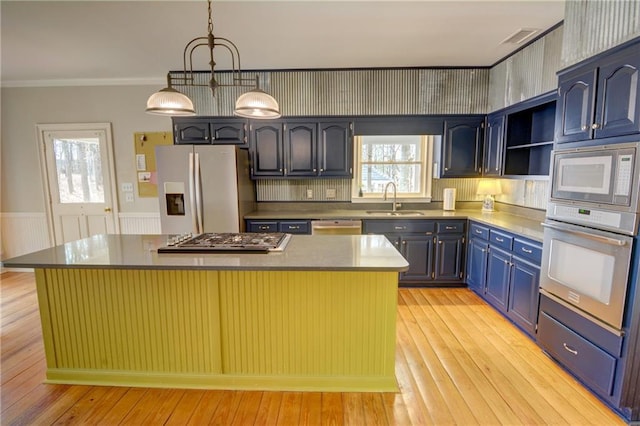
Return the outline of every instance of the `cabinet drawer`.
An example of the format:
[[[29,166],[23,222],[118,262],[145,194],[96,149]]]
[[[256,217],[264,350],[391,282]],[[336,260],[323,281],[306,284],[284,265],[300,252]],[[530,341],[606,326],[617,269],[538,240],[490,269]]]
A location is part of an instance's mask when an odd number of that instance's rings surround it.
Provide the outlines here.
[[[520,240],[516,238],[513,243],[513,254],[522,258],[528,259],[540,265],[541,261],[542,251],[542,247],[538,244],[531,243],[526,241]]]
[[[498,246],[503,248],[507,250],[511,250],[513,242],[513,237],[510,235],[496,231],[491,229],[489,233],[489,240],[491,245]]]
[[[438,234],[447,233],[464,233],[464,222],[461,221],[443,222],[438,221],[436,225],[436,231]]]
[[[582,337],[542,311],[539,319],[538,342],[548,353],[595,390],[603,395],[611,396],[612,392],[617,359]]]
[[[309,221],[279,221],[279,232],[295,234],[309,234]]]
[[[480,225],[475,223],[471,223],[470,226],[470,237],[474,237],[481,238],[485,240],[489,240],[489,228]]]
[[[396,220],[367,220],[363,222],[363,233],[376,234],[405,233],[410,233],[433,234],[435,227],[435,221],[415,220],[400,221]]]
[[[274,221],[262,221],[258,222],[249,222],[248,227],[248,231],[251,232],[261,233],[268,232],[278,232],[278,222]]]

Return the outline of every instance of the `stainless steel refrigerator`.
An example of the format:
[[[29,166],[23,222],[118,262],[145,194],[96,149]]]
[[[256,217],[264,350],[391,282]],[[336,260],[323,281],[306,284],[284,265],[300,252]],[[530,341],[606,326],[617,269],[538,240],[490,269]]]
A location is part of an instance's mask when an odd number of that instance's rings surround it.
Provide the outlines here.
[[[250,211],[255,209],[255,186],[249,175],[250,168],[248,152],[231,145],[173,145],[156,147],[157,180],[162,233],[169,234],[216,232],[245,232],[243,216]]]

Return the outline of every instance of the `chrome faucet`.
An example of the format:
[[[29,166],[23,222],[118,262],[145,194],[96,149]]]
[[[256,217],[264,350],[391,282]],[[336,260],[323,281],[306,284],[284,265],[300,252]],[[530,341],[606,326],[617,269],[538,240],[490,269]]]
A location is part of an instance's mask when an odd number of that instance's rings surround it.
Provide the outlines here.
[[[396,211],[397,203],[396,204],[397,196],[397,188],[395,183],[391,181],[392,182],[389,182],[385,185],[383,197],[384,201],[387,201],[387,198],[389,186],[393,186],[393,196],[392,211],[394,212]]]

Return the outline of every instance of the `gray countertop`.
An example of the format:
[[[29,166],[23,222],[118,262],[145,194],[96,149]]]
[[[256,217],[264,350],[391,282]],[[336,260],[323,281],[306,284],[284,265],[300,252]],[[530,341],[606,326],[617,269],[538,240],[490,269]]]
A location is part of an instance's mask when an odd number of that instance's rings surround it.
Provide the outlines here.
[[[167,236],[159,235],[98,235],[89,238],[76,241],[3,261],[4,267],[17,268],[76,268],[99,269],[162,269],[243,270],[320,270],[351,271],[405,271],[408,267],[408,263],[384,236],[372,235],[341,236],[293,235],[283,252],[254,253],[170,254],[157,252],[157,248],[166,244]]]
[[[416,210],[423,214],[419,216],[382,216],[367,214],[365,210],[337,210],[303,211],[286,210],[280,211],[255,211],[246,215],[244,219],[261,220],[314,219],[360,219],[393,220],[448,219],[469,219],[495,227],[541,242],[543,238],[543,228],[539,219],[497,211],[489,213],[484,213],[476,209],[472,209],[451,211],[435,210]],[[531,216],[539,216],[539,213]]]

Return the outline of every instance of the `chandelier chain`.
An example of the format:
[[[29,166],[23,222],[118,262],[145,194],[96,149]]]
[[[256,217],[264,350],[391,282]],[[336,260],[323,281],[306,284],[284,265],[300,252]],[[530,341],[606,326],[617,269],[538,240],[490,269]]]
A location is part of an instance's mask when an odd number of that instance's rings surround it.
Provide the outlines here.
[[[213,33],[212,11],[212,4],[211,0],[208,0],[208,33],[211,34]]]

